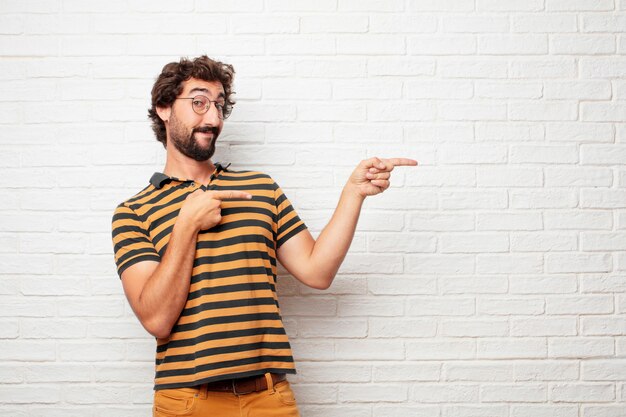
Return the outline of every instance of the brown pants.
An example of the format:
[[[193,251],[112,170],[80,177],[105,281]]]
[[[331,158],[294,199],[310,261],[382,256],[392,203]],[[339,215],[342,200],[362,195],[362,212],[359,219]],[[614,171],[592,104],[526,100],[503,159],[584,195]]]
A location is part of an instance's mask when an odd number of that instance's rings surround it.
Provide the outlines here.
[[[270,374],[265,374],[268,388],[267,390],[240,395],[230,392],[222,392],[208,391],[205,386],[194,388],[185,388],[167,389],[155,391],[154,399],[153,416],[158,417],[184,416],[189,417],[300,417],[295,398],[288,381],[283,381],[274,385]]]

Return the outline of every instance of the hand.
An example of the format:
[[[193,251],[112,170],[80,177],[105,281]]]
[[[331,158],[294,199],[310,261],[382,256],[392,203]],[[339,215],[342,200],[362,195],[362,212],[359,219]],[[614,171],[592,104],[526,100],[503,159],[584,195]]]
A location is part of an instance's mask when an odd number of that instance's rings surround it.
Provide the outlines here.
[[[240,191],[205,191],[200,188],[186,196],[178,217],[190,221],[197,231],[207,230],[218,224],[221,220],[221,201],[229,199],[251,199],[252,195],[248,193]]]
[[[348,180],[348,185],[353,186],[359,195],[363,197],[372,196],[381,193],[390,186],[390,180],[391,171],[397,166],[414,166],[419,163],[414,160],[406,158],[392,158],[386,159],[374,157],[369,159],[361,161]]]

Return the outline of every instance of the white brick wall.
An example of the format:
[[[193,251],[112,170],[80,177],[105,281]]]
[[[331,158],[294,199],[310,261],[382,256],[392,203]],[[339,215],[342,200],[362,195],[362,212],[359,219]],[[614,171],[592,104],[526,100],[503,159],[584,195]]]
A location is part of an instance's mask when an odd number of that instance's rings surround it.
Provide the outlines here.
[[[352,249],[333,286],[324,292],[304,287],[283,273],[279,284],[284,317],[300,372],[292,379],[304,417],[625,417],[626,407],[626,0],[261,0],[215,1],[113,0],[102,2],[71,0],[0,0],[0,386],[0,416],[150,416],[154,344],[133,316],[115,272],[110,241],[110,218],[115,205],[144,186],[152,172],[163,167],[164,152],[152,135],[146,116],[152,82],[165,62],[204,53],[235,65],[238,103],[223,133],[216,159],[272,174],[286,191],[315,235],[326,224],[347,175],[359,160],[372,155],[413,157],[421,166],[395,171],[391,190],[367,201]]]

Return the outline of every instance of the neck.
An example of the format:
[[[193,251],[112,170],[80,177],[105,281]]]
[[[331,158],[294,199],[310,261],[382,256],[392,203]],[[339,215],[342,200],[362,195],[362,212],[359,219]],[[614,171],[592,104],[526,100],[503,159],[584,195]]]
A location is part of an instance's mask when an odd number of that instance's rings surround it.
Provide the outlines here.
[[[215,170],[215,166],[211,160],[205,161],[197,161],[184,155],[179,152],[172,146],[167,148],[166,164],[162,172],[167,175],[179,178],[190,179],[200,183],[205,184],[209,182],[211,176]]]

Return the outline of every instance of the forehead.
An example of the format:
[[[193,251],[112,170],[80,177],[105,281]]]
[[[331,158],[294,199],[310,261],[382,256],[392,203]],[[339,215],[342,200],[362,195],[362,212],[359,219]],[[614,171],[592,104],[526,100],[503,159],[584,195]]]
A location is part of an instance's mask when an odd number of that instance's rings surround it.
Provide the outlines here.
[[[203,94],[209,96],[210,98],[214,97],[218,97],[220,94],[224,95],[224,90],[222,84],[218,81],[208,81],[192,78],[183,82],[183,89],[181,95],[187,95],[191,93],[196,94]]]

